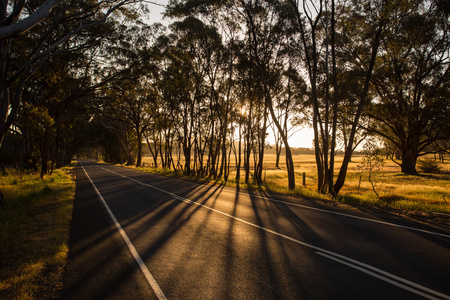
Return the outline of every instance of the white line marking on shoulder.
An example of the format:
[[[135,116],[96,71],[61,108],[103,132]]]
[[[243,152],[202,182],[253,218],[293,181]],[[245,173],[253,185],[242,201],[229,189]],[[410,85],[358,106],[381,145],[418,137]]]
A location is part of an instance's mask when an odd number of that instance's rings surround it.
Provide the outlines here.
[[[88,174],[84,166],[80,164],[89,180],[94,188],[94,189],[108,212],[119,232],[124,240],[129,249],[139,266],[148,282],[152,288],[159,300],[163,300],[167,299],[154,278],[148,269],[140,256],[129,238],[118,221],[94,183]]]

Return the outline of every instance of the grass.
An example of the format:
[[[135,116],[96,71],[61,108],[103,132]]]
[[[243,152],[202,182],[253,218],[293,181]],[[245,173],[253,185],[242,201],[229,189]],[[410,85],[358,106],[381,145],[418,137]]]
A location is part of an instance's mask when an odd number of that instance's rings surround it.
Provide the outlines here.
[[[368,173],[362,173],[358,167],[362,160],[362,156],[354,156],[349,166],[345,184],[336,200],[316,192],[317,186],[317,175],[314,155],[297,155],[293,156],[296,179],[296,187],[295,191],[289,191],[287,175],[284,165],[284,156],[280,160],[280,169],[275,167],[275,154],[265,154],[263,177],[264,184],[259,186],[254,183],[244,184],[243,180],[244,170],[241,171],[241,181],[239,185],[247,188],[294,195],[304,197],[320,199],[334,200],[344,203],[355,205],[363,205],[404,210],[405,211],[434,212],[450,214],[450,162],[438,164],[443,172],[439,174],[406,175],[400,172],[400,166],[389,160],[385,160],[383,167],[372,174],[372,180],[375,184],[375,188],[380,197],[376,196],[368,179]],[[171,170],[165,170],[149,167],[153,161],[149,156],[143,159],[146,166],[137,169],[171,176],[180,175]],[[227,185],[236,187],[235,174],[235,166],[231,165],[231,171]],[[342,161],[342,157],[338,155],[336,164],[335,177]],[[302,186],[302,178],[304,172],[307,184]],[[226,184],[221,180],[215,182],[219,184]],[[208,181],[211,179],[202,179]]]
[[[38,174],[19,175],[12,170],[8,170],[8,175],[0,176],[0,188],[6,200],[6,206],[0,206],[0,299],[59,299],[62,286],[62,277],[67,258],[70,220],[72,213],[75,185],[71,172],[73,165],[55,171],[50,175],[41,180]]]
[[[400,173],[379,172],[374,179],[377,192],[379,192],[380,197],[376,197],[369,182],[363,179],[359,191],[356,184],[356,179],[349,179],[347,184],[343,189],[341,194],[342,200],[351,203],[366,204],[386,207],[405,210],[410,210],[426,212],[450,213],[450,179],[448,174],[407,175]]]
[[[73,165],[59,170],[41,180],[37,174],[19,175],[8,169],[10,175],[0,176],[0,188],[8,204],[0,207],[0,299],[56,299],[60,297],[63,271],[67,260],[69,229],[76,183],[71,176]],[[372,175],[379,197],[375,196],[366,174],[360,174],[357,167],[363,157],[355,156],[350,166],[345,186],[336,200],[345,203],[426,212],[450,213],[450,162],[440,164],[443,174],[406,175],[401,173],[398,166],[388,160],[381,170]],[[246,184],[234,181],[235,173],[234,167],[229,177],[228,185],[273,192],[283,193],[310,198],[332,200],[329,196],[316,193],[317,176],[313,155],[298,155],[294,157],[297,188],[293,191],[287,191],[287,174],[281,163],[281,169],[275,168],[275,156],[269,154],[265,156],[264,176],[264,184],[260,186],[252,182]],[[143,167],[138,169],[168,176],[181,176],[173,171],[157,168]],[[306,175],[306,186],[301,186],[303,173]],[[150,165],[151,159],[146,157],[143,161]],[[191,178],[210,181],[208,178]],[[226,184],[222,181],[215,181],[219,184]],[[242,171],[241,178],[245,175]]]

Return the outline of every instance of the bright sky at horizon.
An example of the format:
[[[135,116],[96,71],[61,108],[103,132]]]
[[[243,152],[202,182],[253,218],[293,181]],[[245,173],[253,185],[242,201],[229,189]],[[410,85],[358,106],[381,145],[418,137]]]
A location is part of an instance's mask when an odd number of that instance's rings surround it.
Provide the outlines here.
[[[313,146],[314,132],[312,128],[302,128],[300,129],[296,129],[296,132],[289,139],[289,145],[290,147],[301,148],[313,148]],[[267,140],[271,145],[275,144],[274,135],[272,130],[269,130],[269,135],[267,139]]]

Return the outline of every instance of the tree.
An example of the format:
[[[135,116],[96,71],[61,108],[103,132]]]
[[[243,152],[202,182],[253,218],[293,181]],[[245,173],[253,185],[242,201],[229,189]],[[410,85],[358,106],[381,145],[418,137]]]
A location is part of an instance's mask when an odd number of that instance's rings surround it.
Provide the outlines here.
[[[46,0],[40,5],[32,1],[15,1],[1,0],[0,5],[0,130],[0,147],[5,133],[9,129],[17,114],[23,101],[22,95],[27,81],[43,64],[48,58],[61,52],[82,48],[83,44],[73,45],[67,48],[67,44],[73,37],[81,34],[91,27],[104,23],[109,15],[125,5],[134,2],[129,0],[88,2],[80,1],[70,4],[60,0]],[[33,39],[35,43],[29,44],[26,48],[22,47],[24,38]]]
[[[274,99],[278,101],[277,108],[278,111],[277,118],[282,126],[285,136],[291,137],[295,129],[299,124],[297,118],[291,119],[293,116],[302,114],[301,109],[306,101],[307,89],[305,82],[296,69],[290,67],[293,62],[289,62],[288,68],[283,75],[283,88],[280,94]],[[280,133],[276,129],[275,125],[273,125],[274,129],[275,137],[276,168],[279,168],[279,164],[283,141]],[[289,55],[289,59],[291,59],[291,55]],[[291,126],[289,126],[289,122],[291,122]]]
[[[1,147],[5,133],[10,129],[25,103],[34,83],[30,83],[39,70],[48,62],[60,55],[91,48],[98,41],[104,38],[102,29],[98,33],[91,29],[105,23],[109,16],[115,12],[116,17],[131,15],[123,6],[136,1],[125,0],[121,1],[98,1],[94,2],[82,1],[69,2],[56,0],[47,0],[40,3],[25,0],[13,1],[1,0],[0,5],[0,142]],[[57,105],[58,109],[63,111],[76,99],[80,100],[82,95],[92,91],[102,85],[102,79],[96,78],[93,82],[87,67],[87,71],[71,70],[70,76],[76,79],[79,89],[71,90],[68,97],[61,101],[64,105]],[[55,123],[56,129],[55,147],[59,149],[53,152],[52,169],[55,162],[57,153],[61,153],[61,120]],[[41,172],[45,173],[48,145],[41,154],[43,160]],[[4,202],[2,196],[0,191],[0,201]],[[87,80],[77,80],[83,77]]]
[[[248,26],[252,41],[252,50],[254,54],[257,66],[258,74],[262,85],[265,104],[269,111],[278,131],[281,135],[285,147],[286,155],[286,164],[288,176],[288,188],[291,190],[295,189],[295,177],[293,160],[287,136],[284,131],[275,114],[271,91],[270,81],[271,71],[276,71],[277,67],[277,55],[276,51],[278,44],[272,44],[273,40],[267,40],[261,39],[261,35],[257,33],[257,28],[263,28],[260,24],[256,24],[255,17],[264,10],[264,6],[258,6],[263,3],[252,3],[252,1],[246,2],[242,0],[240,2],[247,17],[247,26]],[[283,29],[283,26],[278,26],[277,20],[282,24],[283,20],[275,17],[275,12],[272,16],[274,19],[270,25],[274,26],[267,31],[269,37],[274,37],[281,38],[285,37]],[[266,9],[274,9],[269,2],[267,4]],[[273,51],[268,53],[263,49],[269,49]],[[275,58],[275,61],[271,61],[270,58]]]
[[[389,27],[383,42],[383,53],[378,61],[379,65],[372,80],[374,93],[376,97],[367,114],[376,121],[368,129],[390,141],[401,153],[401,171],[407,174],[416,174],[416,165],[418,157],[435,151],[431,145],[448,139],[448,125],[450,121],[450,72],[449,68],[450,60],[450,29],[448,23],[448,14],[443,11],[438,2],[417,1],[402,2],[403,5],[397,16],[397,21]]]
[[[242,23],[229,22],[229,31],[239,29],[242,33],[241,48],[238,65],[246,66],[244,73],[244,86],[236,95],[244,95],[240,108],[245,107],[248,113],[245,126],[241,126],[245,131],[244,146],[244,164],[246,173],[245,180],[247,183],[250,171],[250,155],[253,151],[255,166],[255,178],[258,183],[262,183],[262,162],[266,145],[265,142],[270,114],[282,136],[287,149],[287,165],[289,181],[289,186],[292,190],[295,185],[292,157],[287,139],[275,115],[274,110],[275,103],[272,103],[272,95],[275,91],[274,87],[277,83],[283,68],[280,68],[284,46],[278,47],[286,41],[286,34],[282,18],[278,18],[277,11],[278,2],[262,1],[172,1],[168,11],[168,15],[177,17],[184,16],[199,16],[210,20],[213,25],[217,24],[220,19],[228,22],[229,18],[223,17],[222,11],[227,12]],[[219,130],[222,134],[222,140],[217,141],[216,146],[222,145],[222,166],[226,165],[226,147],[225,143],[227,130],[228,114],[223,114],[217,117],[221,126]],[[211,139],[210,149],[213,149],[210,163],[213,177],[215,176],[214,171],[216,152],[213,148],[213,140]],[[224,97],[225,113],[230,107],[228,103],[230,97]],[[232,92],[229,88],[227,94]],[[214,125],[211,130],[214,132]],[[214,137],[213,133],[209,136]],[[231,62],[228,66],[232,66]]]
[[[388,20],[388,13],[393,4],[386,1],[355,1],[348,5],[339,5],[340,13],[336,14],[337,5],[334,0],[331,1],[331,8],[326,1],[306,1],[301,4],[297,1],[289,0],[296,13],[298,30],[304,49],[303,59],[308,75],[311,90],[312,120],[316,161],[318,173],[318,190],[323,193],[338,194],[344,183],[352,153],[356,133],[362,113],[368,102],[369,85],[383,32],[385,24]],[[336,145],[339,105],[341,101],[340,95],[339,70],[343,68],[356,68],[364,70],[364,77],[362,89],[357,93],[359,97],[351,123],[347,146],[344,153],[344,158],[336,181],[334,181],[334,164]],[[346,56],[342,57],[338,56],[338,46],[347,47]],[[352,26],[350,30],[346,30],[348,26]]]

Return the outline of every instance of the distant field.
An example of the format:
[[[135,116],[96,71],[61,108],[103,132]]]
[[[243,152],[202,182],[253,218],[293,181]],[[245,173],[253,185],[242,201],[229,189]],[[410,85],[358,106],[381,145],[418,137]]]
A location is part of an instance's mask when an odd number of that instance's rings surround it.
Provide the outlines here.
[[[423,174],[416,176],[406,175],[401,172],[400,166],[389,160],[385,160],[381,169],[372,174],[372,180],[375,185],[375,189],[380,196],[376,196],[368,179],[368,172],[362,173],[358,167],[363,159],[363,155],[355,155],[350,163],[345,184],[340,193],[340,200],[348,203],[373,205],[393,208],[431,212],[450,213],[450,160],[440,165],[442,172],[438,174]],[[280,169],[275,168],[276,154],[265,154],[263,176],[265,183],[261,188],[275,192],[288,193],[311,197],[324,197],[315,192],[317,188],[317,175],[314,155],[297,155],[293,156],[296,179],[296,189],[293,193],[287,190],[288,183],[285,165],[285,156],[280,157]],[[229,184],[235,184],[234,179],[236,172],[234,156],[232,156]],[[335,175],[337,175],[344,156],[338,156],[336,162]],[[149,157],[145,157],[143,161],[147,167],[152,166],[153,160]],[[302,187],[302,178],[304,172],[306,177],[306,186]]]

